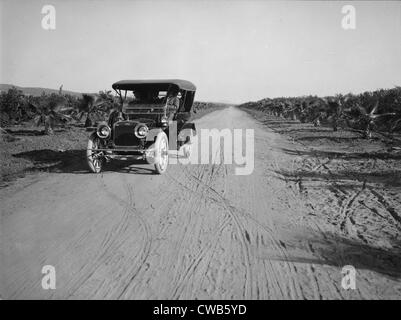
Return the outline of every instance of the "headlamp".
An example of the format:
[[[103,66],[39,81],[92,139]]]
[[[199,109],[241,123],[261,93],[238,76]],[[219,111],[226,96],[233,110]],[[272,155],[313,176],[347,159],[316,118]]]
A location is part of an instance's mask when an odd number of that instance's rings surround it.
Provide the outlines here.
[[[161,120],[161,124],[163,127],[167,127],[168,125],[168,119],[166,118],[162,118]]]
[[[142,138],[141,139],[146,137],[149,131],[148,127],[144,124],[138,124],[135,128],[135,134],[138,138]]]
[[[97,129],[97,133],[98,137],[104,139],[109,137],[111,133],[111,130],[109,126],[105,124],[100,124]]]

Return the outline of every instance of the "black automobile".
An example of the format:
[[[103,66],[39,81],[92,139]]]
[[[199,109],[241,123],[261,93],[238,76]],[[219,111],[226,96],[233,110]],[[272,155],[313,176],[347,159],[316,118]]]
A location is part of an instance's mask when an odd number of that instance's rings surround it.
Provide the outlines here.
[[[145,160],[150,164],[154,165],[156,173],[161,174],[165,172],[168,166],[170,149],[182,150],[184,157],[190,157],[192,139],[196,134],[195,124],[189,121],[194,100],[196,88],[194,84],[185,80],[172,79],[170,80],[124,80],[116,82],[112,86],[119,98],[119,108],[111,113],[107,122],[99,123],[95,132],[90,135],[87,148],[87,160],[90,170],[95,173],[100,173],[105,162],[113,159],[126,160],[132,159],[139,160]]]

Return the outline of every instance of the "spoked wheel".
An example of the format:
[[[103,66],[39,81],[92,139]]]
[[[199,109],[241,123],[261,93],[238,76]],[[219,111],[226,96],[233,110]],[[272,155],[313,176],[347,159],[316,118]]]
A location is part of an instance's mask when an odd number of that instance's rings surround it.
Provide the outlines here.
[[[189,133],[188,130],[186,140],[182,147],[183,155],[186,159],[190,158],[192,150],[193,139],[194,135],[194,130],[190,129]],[[189,129],[185,129],[187,130]]]
[[[91,136],[89,139],[87,149],[87,161],[90,171],[94,173],[100,173],[102,169],[104,162],[104,160],[103,151],[97,151],[98,148],[99,150],[99,140],[96,136]]]
[[[157,137],[156,139],[155,146],[155,169],[158,174],[162,174],[167,170],[169,158],[169,153],[168,155],[169,149],[168,140],[167,136],[164,132],[160,132]]]

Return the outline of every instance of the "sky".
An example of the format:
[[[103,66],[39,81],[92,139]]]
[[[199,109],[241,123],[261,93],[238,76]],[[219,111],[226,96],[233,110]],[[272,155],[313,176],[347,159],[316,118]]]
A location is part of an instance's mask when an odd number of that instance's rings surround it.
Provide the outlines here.
[[[45,0],[0,0],[0,82],[22,86],[57,88],[62,84],[64,89],[81,92],[94,92],[111,88],[112,83],[122,79],[180,78],[192,81],[198,87],[196,100],[238,103],[267,97],[312,95],[326,95],[351,92],[355,93],[401,85],[401,1],[346,1],[223,1],[179,0],[151,1],[139,0],[69,0],[59,1]],[[52,4],[56,11],[56,30],[42,29],[42,6]],[[342,7],[348,4],[355,6],[356,28],[344,30]]]

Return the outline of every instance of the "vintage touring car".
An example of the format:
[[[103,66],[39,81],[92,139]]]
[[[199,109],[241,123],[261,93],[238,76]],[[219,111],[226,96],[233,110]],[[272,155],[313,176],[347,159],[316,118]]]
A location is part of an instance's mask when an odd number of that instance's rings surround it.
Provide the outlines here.
[[[178,150],[185,157],[190,157],[192,139],[196,132],[194,123],[189,122],[196,89],[195,85],[185,80],[171,79],[173,80],[124,80],[116,82],[112,86],[119,98],[119,108],[111,113],[107,122],[101,122],[90,136],[88,143],[86,156],[90,170],[95,173],[99,173],[106,162],[113,159],[126,160],[145,160],[150,164],[154,165],[156,173],[161,174],[166,171],[169,160],[169,150]]]

